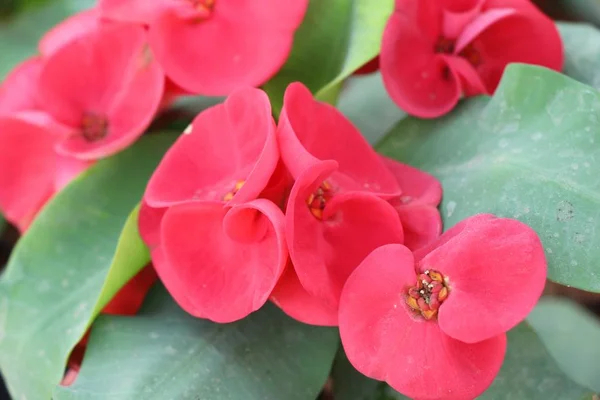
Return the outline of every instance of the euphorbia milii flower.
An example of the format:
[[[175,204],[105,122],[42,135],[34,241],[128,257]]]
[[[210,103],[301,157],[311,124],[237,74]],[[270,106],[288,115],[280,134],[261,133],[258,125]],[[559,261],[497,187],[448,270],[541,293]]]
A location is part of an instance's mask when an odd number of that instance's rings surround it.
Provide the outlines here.
[[[0,86],[0,116],[13,114],[22,111],[29,111],[39,109],[39,103],[37,99],[37,84],[43,63],[41,57],[33,57],[21,63],[10,72]]]
[[[148,184],[139,218],[140,233],[152,250],[152,258],[158,275],[180,306],[193,315],[219,322],[230,322],[241,318],[258,309],[265,303],[283,271],[287,261],[282,212],[273,202],[258,197],[268,184],[279,160],[274,123],[268,98],[265,93],[257,89],[243,89],[233,93],[225,102],[202,112],[166,154]]]
[[[97,29],[101,24],[106,22],[101,21],[100,14],[96,8],[85,10],[71,16],[60,23],[47,32],[42,38],[39,43],[39,51],[45,57],[49,56],[73,40],[85,35]]]
[[[404,234],[404,245],[414,251],[430,243],[440,235],[442,230],[441,216],[437,207],[442,199],[442,187],[438,180],[432,176],[418,169],[385,157],[381,157],[385,164],[394,175],[402,189],[402,195],[389,200],[398,212],[402,223]]]
[[[131,144],[142,134],[152,120],[159,106],[163,94],[164,74],[148,49],[145,29],[140,26],[121,24],[110,24],[98,28],[67,43],[50,55],[44,64],[39,80],[41,105],[55,120],[71,129],[71,133],[57,143],[57,151],[61,154],[89,160],[101,158],[117,152]]]
[[[506,332],[525,318],[541,295],[546,279],[546,262],[541,242],[533,230],[519,221],[482,214],[462,221],[431,244],[413,253],[403,246],[395,244],[383,246],[373,251],[350,276],[344,287],[340,302],[339,323],[343,346],[350,361],[358,370],[369,377],[387,382],[404,395],[418,399],[473,399],[483,392],[491,383],[501,367],[506,347]]]
[[[430,118],[443,115],[454,107],[462,95],[492,94],[497,86],[507,64],[517,62],[540,65],[557,70],[562,68],[564,55],[561,39],[554,22],[527,0],[396,0],[396,9],[387,24],[384,34],[380,58],[382,75],[387,90],[397,105],[405,111],[416,116]]]
[[[150,45],[167,74],[176,84],[189,91],[206,95],[226,95],[236,88],[244,86],[259,86],[278,71],[289,55],[295,32],[302,20],[308,5],[308,0],[281,1],[272,0],[239,1],[233,0],[101,0],[99,6],[103,16],[120,21],[131,21],[148,25]]]
[[[336,309],[343,284],[352,271],[366,255],[379,246],[389,243],[403,243],[402,227],[397,212],[383,199],[400,195],[400,188],[394,176],[386,167],[382,160],[362,137],[356,128],[336,109],[328,104],[317,102],[303,85],[294,82],[287,89],[278,128],[278,137],[283,160],[295,181],[290,193],[286,209],[286,231],[290,256],[301,284],[312,295],[322,299],[331,307]]]

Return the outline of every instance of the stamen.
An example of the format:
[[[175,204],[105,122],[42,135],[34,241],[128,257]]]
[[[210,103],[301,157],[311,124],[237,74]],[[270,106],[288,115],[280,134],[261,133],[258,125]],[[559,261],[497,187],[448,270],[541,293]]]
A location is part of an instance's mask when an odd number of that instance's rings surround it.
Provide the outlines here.
[[[91,112],[84,114],[81,125],[81,129],[82,135],[87,141],[91,142],[95,142],[105,138],[108,133],[108,119],[105,117]]]
[[[416,286],[408,288],[408,295],[406,298],[407,305],[412,309],[417,312],[427,320],[434,318],[437,314],[439,308],[445,299],[448,297],[449,291],[447,284],[447,279],[440,272],[432,270],[426,270],[418,276]]]
[[[223,196],[223,201],[229,201],[233,199],[233,198],[241,188],[244,184],[245,182],[244,180],[240,180],[239,182],[238,180],[234,186],[233,190],[227,193]]]
[[[325,208],[326,204],[333,196],[333,190],[331,185],[326,181],[325,181],[308,197],[307,202],[309,209],[315,218],[322,220],[323,212]]]

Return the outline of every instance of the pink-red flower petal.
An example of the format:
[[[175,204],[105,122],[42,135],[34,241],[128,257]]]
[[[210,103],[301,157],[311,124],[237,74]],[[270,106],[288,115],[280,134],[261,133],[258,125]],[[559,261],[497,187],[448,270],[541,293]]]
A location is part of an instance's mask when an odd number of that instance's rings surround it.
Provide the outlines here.
[[[290,262],[284,271],[271,295],[270,300],[285,312],[289,316],[301,322],[312,325],[323,326],[337,326],[338,315],[337,309],[329,306],[322,300],[309,294],[301,284],[293,267]]]
[[[169,208],[161,223],[161,247],[167,263],[168,270],[162,269],[159,264],[154,265],[164,283],[175,298],[185,297],[188,301],[180,305],[195,316],[223,323],[238,320],[257,310],[266,302],[283,271],[287,261],[287,250],[285,245],[283,213],[272,203],[262,198],[228,209],[219,202],[194,202],[177,205]],[[175,287],[168,286],[171,281],[175,282]],[[173,291],[184,291],[175,295]],[[187,308],[188,303],[192,305],[192,309]]]
[[[278,128],[278,134],[283,161],[296,179],[311,162],[311,158],[322,160],[334,160],[339,164],[338,172],[351,179],[353,187],[343,189],[360,190],[389,195],[399,194],[400,190],[395,178],[385,166],[381,159],[350,121],[333,106],[315,100],[309,90],[299,82],[289,84],[284,97],[284,104]],[[306,157],[306,151],[313,157]]]
[[[170,78],[184,88],[190,91],[207,95],[225,95],[242,86],[259,86],[276,73],[284,63],[290,52],[295,31],[302,20],[308,4],[308,0],[300,0],[282,3],[278,0],[217,1],[209,16],[199,21],[183,18],[182,10],[162,12],[150,25],[150,39],[151,47]]]
[[[21,111],[38,110],[40,106],[37,96],[38,90],[37,85],[43,62],[42,57],[33,57],[21,63],[10,72],[0,86],[0,115],[6,115]]]
[[[413,255],[405,246],[392,244],[378,248],[369,255],[352,274],[346,283],[341,297],[339,317],[340,331],[343,346],[349,360],[357,370],[369,377],[385,381],[398,391],[411,398],[427,400],[448,399],[466,400],[475,398],[489,386],[500,369],[506,349],[506,338],[503,334],[475,344],[464,343],[445,335],[434,321],[427,321],[413,315],[405,300],[407,288],[416,284]]]
[[[256,198],[266,186],[277,165],[279,157],[275,135],[275,127],[268,98],[265,93],[257,89],[248,88],[235,91],[224,103],[206,110],[197,116],[188,132],[182,135],[166,154],[150,180],[145,195],[145,202],[154,207],[164,207],[191,200],[221,201],[229,193],[234,194],[230,204],[238,204]],[[237,183],[244,181],[243,185],[235,194],[233,191]]]
[[[50,30],[43,36],[39,43],[39,50],[42,55],[47,57],[55,52],[59,49],[73,40],[97,29],[101,23],[99,12],[95,7],[91,9],[85,10],[71,16]]]
[[[543,247],[535,231],[520,221],[484,215],[479,215],[465,220],[447,232],[435,243],[431,244],[430,249],[423,249],[417,252],[418,270],[434,269],[440,272],[447,278],[450,293],[440,308],[438,315],[439,327],[448,335],[467,343],[475,343],[508,331],[522,321],[534,307],[542,293],[546,279],[547,267]]]

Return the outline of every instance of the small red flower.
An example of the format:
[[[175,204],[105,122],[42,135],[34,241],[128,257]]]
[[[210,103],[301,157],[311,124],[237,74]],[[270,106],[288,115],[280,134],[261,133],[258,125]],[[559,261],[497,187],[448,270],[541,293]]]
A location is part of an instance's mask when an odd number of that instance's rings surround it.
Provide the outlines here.
[[[152,120],[159,106],[163,94],[164,76],[160,67],[153,58],[147,46],[145,30],[140,26],[121,24],[109,24],[75,38],[52,53],[45,62],[39,80],[41,105],[55,120],[71,129],[71,133],[57,144],[57,151],[61,154],[89,160],[104,157],[117,152],[130,145],[141,135]]]
[[[284,269],[287,260],[282,211],[272,201],[259,197],[270,181],[279,160],[274,123],[268,98],[265,93],[257,89],[243,89],[233,93],[225,102],[201,113],[167,153],[148,184],[139,218],[139,228],[143,239],[151,247],[153,262],[160,278],[180,306],[193,315],[219,322],[228,322],[240,319],[261,307],[268,299]]]
[[[345,280],[364,257],[377,247],[389,243],[403,243],[402,227],[397,212],[384,198],[391,198],[400,195],[400,188],[394,176],[353,125],[335,107],[315,101],[308,89],[298,83],[289,86],[284,97],[284,104],[278,127],[278,137],[283,160],[295,181],[290,192],[286,208],[286,234],[291,259],[300,282],[309,294],[320,299],[333,309],[337,309],[339,297]]]
[[[441,216],[437,207],[442,199],[442,187],[438,180],[432,176],[418,169],[385,157],[381,157],[385,164],[394,175],[402,189],[402,195],[389,200],[399,214],[404,233],[404,245],[414,251],[430,243],[442,233],[442,223]]]
[[[564,58],[562,43],[555,24],[528,0],[396,0],[396,10],[390,18],[385,29],[380,57],[382,75],[387,91],[399,107],[411,114],[421,117],[429,118],[441,116],[453,108],[462,95],[468,96],[493,93],[507,64],[517,62],[540,65],[557,70],[562,68]]]
[[[519,221],[486,215],[479,215],[463,221],[448,231],[436,241],[412,254],[405,246],[394,244],[380,247],[371,253],[352,274],[345,285],[340,302],[339,323],[342,342],[351,363],[362,373],[372,378],[385,381],[404,395],[419,399],[472,399],[482,393],[491,383],[501,367],[506,347],[506,332],[524,319],[534,306],[543,291],[546,275],[546,262],[541,242],[533,230]]]
[[[177,84],[189,91],[206,95],[224,95],[241,86],[259,86],[277,72],[288,57],[295,32],[302,20],[308,5],[308,0],[281,1],[277,0],[234,1],[230,0],[163,0],[150,2],[145,0],[101,0],[99,6],[103,16],[120,21],[130,21],[148,24],[150,46],[169,77]]]

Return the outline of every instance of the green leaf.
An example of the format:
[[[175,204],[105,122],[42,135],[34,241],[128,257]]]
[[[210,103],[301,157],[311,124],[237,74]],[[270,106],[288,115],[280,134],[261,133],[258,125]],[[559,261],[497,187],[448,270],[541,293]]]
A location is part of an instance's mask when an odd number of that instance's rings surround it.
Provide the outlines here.
[[[586,399],[591,397],[590,391],[576,384],[563,374],[546,350],[538,337],[527,324],[523,323],[508,333],[507,353],[501,370],[489,389],[477,399],[510,400],[516,399],[539,400]],[[383,383],[364,377],[350,365],[345,355],[341,354],[337,358],[332,372],[335,400],[402,400],[407,398],[390,387]],[[432,379],[433,385],[436,379]]]
[[[363,76],[356,76],[348,79],[346,87],[339,96],[338,105],[339,110],[347,116],[361,132],[366,139],[372,144],[377,142],[399,121],[406,117],[406,113],[399,109],[386,92],[380,73],[379,72]]]
[[[296,322],[269,303],[259,311],[238,322],[227,324],[217,324],[190,316],[178,307],[162,287],[158,286],[153,289],[138,316],[133,317],[100,316],[94,325],[82,368],[74,385],[70,387],[57,387],[54,394],[56,400],[84,399],[89,400],[111,399],[116,400],[142,399],[146,400],[185,399],[312,400],[316,398],[327,378],[338,344],[338,335],[335,329],[310,326]]]
[[[53,0],[19,14],[8,20],[0,20],[0,55],[0,80],[2,80],[11,69],[18,63],[26,58],[36,54],[38,42],[45,32],[67,17],[75,13],[94,6],[95,1],[91,0]]]
[[[571,77],[596,88],[600,88],[600,31],[596,28],[590,25],[581,23],[559,23],[558,26],[563,41],[565,52],[565,64],[563,69],[563,73]],[[600,11],[600,2],[598,2],[598,11]]]
[[[0,366],[10,392],[15,399],[49,399],[54,386],[61,380],[68,355],[87,329],[96,314],[125,282],[147,263],[149,256],[139,237],[132,208],[138,203],[150,175],[173,140],[173,135],[157,134],[144,137],[132,147],[114,157],[101,161],[73,182],[53,199],[42,211],[14,250],[0,284]]]
[[[444,194],[441,208],[446,230],[466,217],[479,213],[489,213],[521,220],[537,230],[545,247],[548,263],[548,277],[557,282],[587,290],[600,291],[600,276],[597,272],[597,261],[600,257],[600,232],[595,228],[600,206],[600,135],[600,92],[560,74],[537,66],[512,65],[507,68],[500,86],[492,99],[481,97],[463,102],[454,112],[439,120],[423,120],[408,118],[400,122],[378,146],[379,150],[387,155],[430,172],[443,182]]]
[[[576,382],[595,391],[600,394],[600,341],[600,324],[597,317],[573,301],[565,299],[544,297],[538,304],[528,318],[529,323],[539,336],[550,353],[564,372]]]
[[[533,400],[551,400],[580,399],[590,394],[590,390],[581,387],[564,375],[533,330],[527,324],[522,323],[508,333],[507,353],[501,371],[491,386],[479,399],[502,400],[522,399]]]
[[[387,21],[393,10],[394,0],[378,0],[376,5],[370,0],[310,0],[309,8],[302,24],[296,33],[292,52],[286,63],[276,76],[264,85],[272,103],[275,114],[281,110],[284,92],[289,83],[299,81],[305,84],[313,93],[325,95],[330,89],[352,74],[357,69],[379,54],[383,30]]]
[[[2,215],[0,213],[0,234],[2,233],[6,225],[6,221]]]

